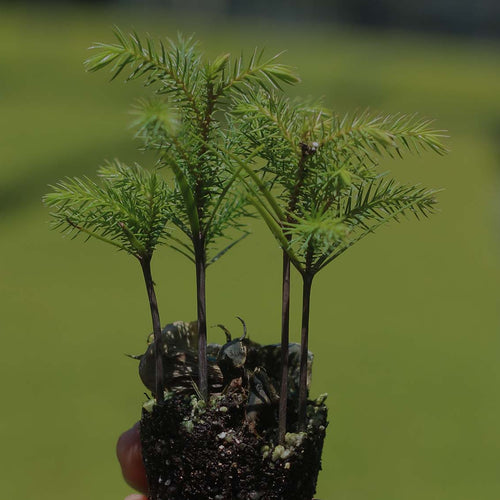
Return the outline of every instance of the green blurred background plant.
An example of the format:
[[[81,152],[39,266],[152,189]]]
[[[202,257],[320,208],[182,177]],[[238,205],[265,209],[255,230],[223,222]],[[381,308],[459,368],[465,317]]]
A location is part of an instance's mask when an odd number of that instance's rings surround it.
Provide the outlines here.
[[[140,270],[134,275],[124,254],[103,251],[98,242],[66,244],[48,228],[48,215],[40,201],[48,185],[67,175],[93,174],[100,165],[116,156],[128,163],[138,160],[145,166],[154,159],[136,149],[129,126],[131,103],[144,92],[139,85],[106,85],[107,75],[87,75],[82,64],[93,41],[109,40],[112,23],[157,35],[195,32],[209,55],[266,45],[270,53],[288,48],[283,61],[298,68],[304,83],[291,90],[298,95],[325,95],[325,103],[340,112],[368,107],[381,112],[419,112],[449,131],[451,153],[442,159],[426,155],[387,165],[399,180],[446,188],[439,196],[441,213],[424,223],[409,222],[383,229],[345,254],[317,278],[313,299],[311,348],[316,354],[312,394],[328,392],[331,420],[324,451],[324,472],[320,474],[318,498],[355,500],[494,499],[500,497],[500,441],[498,280],[499,148],[500,121],[498,40],[321,25],[277,25],[257,18],[233,20],[164,11],[111,7],[35,7],[20,3],[15,6],[0,5],[0,121],[1,306],[1,389],[5,399],[0,423],[2,495],[26,499],[121,499],[129,490],[121,478],[113,451],[118,434],[138,419],[143,390],[134,363],[121,353],[143,351],[150,326]],[[280,329],[281,255],[264,225],[254,222],[252,234],[210,271],[208,324],[221,323],[237,330],[236,313],[245,319],[253,340],[277,343]],[[160,303],[165,305],[164,322],[195,319],[194,272],[183,257],[166,249],[154,265]],[[300,324],[300,296],[293,295],[291,325]],[[221,341],[219,330],[208,330],[209,341]],[[293,327],[291,339],[297,341],[301,332]]]

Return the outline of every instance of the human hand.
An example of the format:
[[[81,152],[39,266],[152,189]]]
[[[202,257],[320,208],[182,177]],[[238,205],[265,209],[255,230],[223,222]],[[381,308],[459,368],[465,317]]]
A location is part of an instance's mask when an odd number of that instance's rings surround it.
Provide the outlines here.
[[[139,431],[139,423],[136,423],[132,428],[122,434],[118,440],[116,449],[117,457],[121,466],[123,476],[126,482],[134,489],[142,493],[147,494],[147,482],[146,475],[142,460],[141,445]],[[141,494],[131,494],[124,499],[127,500],[147,500],[147,497]]]

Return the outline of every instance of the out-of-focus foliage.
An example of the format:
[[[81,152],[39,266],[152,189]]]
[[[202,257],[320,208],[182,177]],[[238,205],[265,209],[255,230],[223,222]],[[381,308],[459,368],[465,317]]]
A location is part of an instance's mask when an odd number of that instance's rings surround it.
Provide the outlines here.
[[[500,5],[497,0],[454,1],[446,0],[420,0],[419,2],[394,0],[313,0],[306,2],[299,0],[255,0],[251,2],[244,0],[205,0],[201,3],[197,0],[148,0],[149,8],[167,9],[182,13],[201,12],[210,15],[225,17],[248,18],[253,19],[260,18],[271,19],[278,23],[294,21],[300,23],[320,20],[340,26],[368,26],[388,29],[402,29],[429,32],[442,32],[499,37],[498,25],[500,17]],[[117,4],[116,0],[73,0],[69,3],[82,4]],[[120,0],[121,5],[141,5],[144,0]]]
[[[331,412],[317,497],[370,500],[438,498],[442,500],[497,500],[500,496],[498,465],[500,405],[498,257],[500,102],[498,98],[498,44],[444,37],[325,29],[285,29],[255,22],[222,24],[155,13],[154,20],[138,12],[95,10],[73,12],[62,7],[38,10],[17,4],[14,11],[2,7],[0,18],[0,134],[0,226],[2,233],[0,273],[0,345],[3,355],[0,367],[0,386],[5,402],[0,427],[2,447],[0,487],[5,498],[75,500],[122,498],[131,491],[123,480],[113,452],[118,434],[138,420],[144,396],[134,362],[121,354],[143,352],[150,327],[140,271],[133,277],[128,256],[105,251],[99,243],[65,245],[48,227],[47,211],[39,200],[60,177],[91,175],[103,160],[118,156],[128,164],[154,165],[153,159],[130,142],[128,106],[143,91],[138,84],[106,86],[106,75],[88,75],[81,64],[92,41],[107,39],[113,23],[158,35],[196,32],[209,56],[264,44],[272,54],[287,47],[283,62],[300,68],[304,83],[293,88],[295,95],[325,95],[325,104],[342,116],[350,109],[413,113],[437,119],[437,127],[449,130],[451,154],[438,158],[428,154],[381,162],[381,171],[388,167],[404,182],[444,187],[439,196],[440,212],[424,224],[409,221],[355,246],[318,276],[313,297],[311,350],[316,354],[312,395],[328,392]],[[234,333],[240,328],[236,313],[246,321],[250,338],[266,343],[279,340],[280,252],[265,227],[251,220],[253,235],[210,270],[210,324],[223,323]],[[164,322],[195,319],[194,276],[189,261],[165,249],[163,257],[152,260]],[[222,342],[224,336],[216,329],[209,329],[209,341]],[[295,325],[300,303],[293,297],[291,314]],[[291,331],[293,342],[300,332]]]

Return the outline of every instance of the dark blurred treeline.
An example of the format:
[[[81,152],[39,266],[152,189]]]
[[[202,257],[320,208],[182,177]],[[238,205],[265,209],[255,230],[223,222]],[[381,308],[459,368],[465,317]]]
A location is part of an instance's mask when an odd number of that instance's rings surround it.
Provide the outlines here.
[[[64,4],[76,3],[85,4],[108,4],[147,7],[152,9],[164,8],[186,13],[201,14],[208,13],[212,16],[265,18],[278,22],[303,22],[312,23],[316,22],[371,27],[382,29],[396,29],[496,37],[500,37],[500,0],[64,0]]]

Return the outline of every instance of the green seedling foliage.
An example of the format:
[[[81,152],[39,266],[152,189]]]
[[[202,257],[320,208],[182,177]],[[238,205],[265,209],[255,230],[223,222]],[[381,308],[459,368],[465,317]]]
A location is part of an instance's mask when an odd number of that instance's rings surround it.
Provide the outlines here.
[[[69,178],[62,180],[52,187],[53,191],[44,197],[45,204],[52,209],[52,226],[74,237],[82,234],[107,242],[140,259],[151,257],[156,247],[169,241],[170,232],[167,225],[172,212],[170,203],[171,191],[164,179],[155,171],[148,171],[138,165],[128,166],[118,161],[114,161],[107,164],[99,170],[100,183],[88,178]]]
[[[146,86],[152,86],[155,96],[138,101],[134,109],[137,136],[143,140],[146,148],[156,150],[159,154],[161,165],[174,171],[177,197],[172,198],[177,205],[173,222],[196,246],[202,236],[206,250],[210,248],[218,238],[224,236],[233,228],[241,229],[241,216],[245,214],[245,199],[237,185],[233,186],[234,176],[214,150],[221,145],[232,150],[238,147],[229,130],[219,119],[220,112],[226,109],[229,97],[235,93],[243,94],[256,85],[272,88],[300,81],[291,68],[278,62],[279,54],[267,58],[264,51],[255,50],[249,58],[233,57],[229,54],[222,54],[211,61],[205,59],[198,44],[193,38],[179,35],[176,40],[154,40],[148,37],[144,41],[135,33],[126,35],[115,27],[116,44],[97,43],[91,48],[97,52],[86,61],[87,70],[94,71],[109,67],[113,79],[124,74],[127,80],[141,79]],[[207,254],[207,263],[211,260]]]

